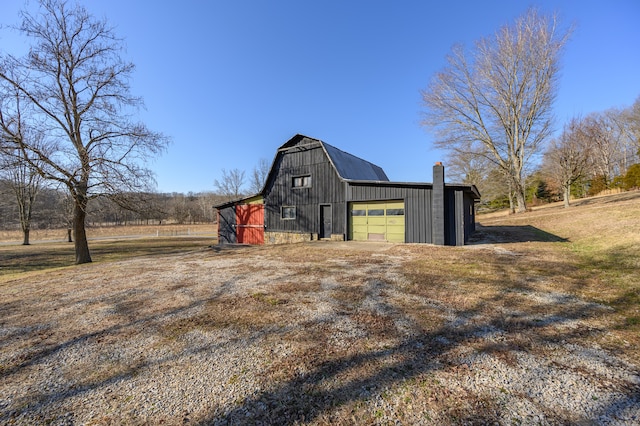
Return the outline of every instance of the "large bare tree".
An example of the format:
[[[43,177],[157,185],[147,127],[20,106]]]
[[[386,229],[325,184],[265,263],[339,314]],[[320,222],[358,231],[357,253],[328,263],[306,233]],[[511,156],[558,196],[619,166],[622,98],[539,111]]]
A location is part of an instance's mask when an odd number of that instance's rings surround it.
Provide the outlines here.
[[[433,77],[429,85],[422,93],[425,109],[424,124],[436,132],[435,146],[453,153],[468,154],[485,158],[499,167],[516,202],[518,212],[526,211],[525,190],[526,168],[533,155],[540,152],[542,144],[552,131],[552,107],[557,91],[559,64],[561,53],[568,39],[570,31],[560,29],[555,16],[543,15],[531,8],[512,25],[504,26],[492,36],[480,39],[470,53],[461,46],[455,46],[447,57],[448,65]]]
[[[134,117],[143,100],[130,94],[129,82],[135,65],[122,59],[123,44],[106,21],[94,18],[83,6],[62,0],[40,0],[38,13],[22,12],[22,24],[16,28],[32,41],[29,53],[23,58],[4,53],[0,59],[0,85],[17,88],[34,112],[30,119],[46,136],[45,151],[25,140],[19,141],[17,146],[45,178],[59,182],[67,189],[74,203],[73,223],[76,263],[90,262],[91,258],[86,235],[85,224],[88,203],[94,197],[138,190],[148,190],[153,183],[153,174],[145,166],[145,161],[163,151],[169,141],[162,134],[151,131]]]

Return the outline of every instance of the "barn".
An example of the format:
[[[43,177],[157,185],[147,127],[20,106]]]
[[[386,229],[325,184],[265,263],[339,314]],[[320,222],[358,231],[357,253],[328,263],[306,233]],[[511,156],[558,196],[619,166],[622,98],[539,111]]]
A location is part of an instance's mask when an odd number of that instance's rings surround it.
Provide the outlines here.
[[[475,228],[475,204],[481,198],[476,186],[444,183],[444,166],[438,162],[434,166],[432,183],[391,182],[382,168],[319,140],[297,134],[278,149],[262,191],[256,195],[214,206],[218,212],[218,240],[220,244],[271,244],[318,240],[383,241],[413,243],[430,243],[440,245],[464,245]]]

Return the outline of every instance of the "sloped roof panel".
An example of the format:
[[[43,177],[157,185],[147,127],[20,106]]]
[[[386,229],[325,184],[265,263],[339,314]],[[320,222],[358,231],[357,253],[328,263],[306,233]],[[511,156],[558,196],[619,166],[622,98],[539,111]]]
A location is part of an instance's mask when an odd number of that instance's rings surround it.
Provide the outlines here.
[[[376,165],[332,146],[324,142],[321,142],[338,173],[343,179],[352,180],[383,181],[390,181],[382,168]]]

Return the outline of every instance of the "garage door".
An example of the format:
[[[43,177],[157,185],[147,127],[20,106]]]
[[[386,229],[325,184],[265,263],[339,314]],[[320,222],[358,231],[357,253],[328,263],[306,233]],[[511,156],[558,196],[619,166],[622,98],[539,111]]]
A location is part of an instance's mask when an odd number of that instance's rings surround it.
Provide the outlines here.
[[[350,239],[357,241],[378,241],[401,242],[405,242],[405,226],[404,201],[386,201],[384,202],[355,202],[350,204]]]

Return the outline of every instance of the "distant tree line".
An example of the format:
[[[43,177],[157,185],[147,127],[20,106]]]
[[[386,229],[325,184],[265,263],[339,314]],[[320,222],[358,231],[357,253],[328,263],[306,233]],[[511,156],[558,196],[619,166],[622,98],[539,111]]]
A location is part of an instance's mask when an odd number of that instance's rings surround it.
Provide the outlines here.
[[[88,227],[107,226],[180,224],[191,224],[212,223],[217,220],[213,206],[226,201],[226,197],[212,192],[188,193],[173,193],[143,193],[121,194],[121,199],[116,201],[106,197],[97,199],[88,207],[86,222]],[[30,229],[55,229],[71,227],[73,218],[73,203],[65,191],[48,187],[40,188],[31,208]],[[14,185],[6,179],[0,179],[0,228],[4,230],[21,230],[20,206],[14,192]],[[133,208],[127,208],[127,204],[132,204]]]

